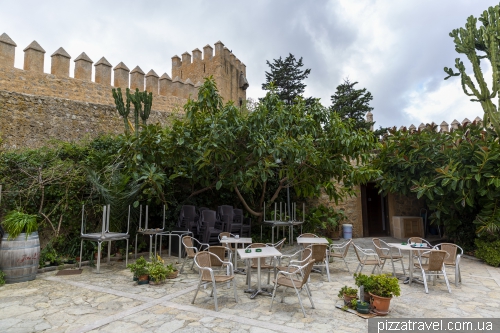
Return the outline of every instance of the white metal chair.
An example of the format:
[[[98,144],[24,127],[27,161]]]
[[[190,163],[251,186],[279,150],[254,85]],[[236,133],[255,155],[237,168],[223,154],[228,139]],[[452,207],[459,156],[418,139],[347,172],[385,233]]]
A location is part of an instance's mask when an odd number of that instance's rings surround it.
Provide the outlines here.
[[[198,268],[199,272],[200,280],[197,288],[195,294],[191,303],[194,304],[196,297],[201,285],[205,285],[212,284],[212,291],[211,296],[215,297],[214,298],[215,304],[215,310],[218,311],[218,307],[216,283],[227,283],[232,282],[234,290],[234,296],[237,303],[238,301],[235,280],[234,281],[233,264],[229,261],[225,261],[221,260],[218,256],[212,253],[205,251],[203,251],[196,254],[194,258],[194,262]],[[212,266],[215,261],[219,265],[224,266],[228,265],[229,269],[225,275],[219,274],[215,274]]]
[[[305,248],[307,249],[300,250],[290,255],[283,255],[277,258],[278,264],[275,268],[274,278],[276,278],[278,271],[284,271],[289,272],[295,269],[308,263],[311,258],[312,251],[311,248]]]
[[[330,278],[329,267],[329,256],[328,245],[326,244],[312,244],[307,248],[311,248],[311,259],[315,260],[314,264],[314,268],[318,267],[321,268],[321,274],[323,274],[325,268],[327,273],[328,282],[331,282]]]
[[[93,242],[97,242],[97,248],[98,252],[97,261],[97,273],[101,272],[100,271],[101,249],[101,244],[108,241],[108,252],[107,263],[110,264],[111,244],[112,241],[122,240],[126,240],[126,252],[125,267],[128,263],[128,245],[129,241],[130,209],[130,205],[128,212],[127,229],[126,233],[118,232],[113,232],[109,231],[110,209],[109,203],[107,206],[103,206],[102,228],[100,233],[86,233],[85,222],[85,205],[82,206],[81,242],[79,268],[81,268],[81,263],[83,252],[83,241],[85,240]]]
[[[348,253],[348,250],[352,242],[352,238],[340,244],[331,244],[330,246],[329,257],[332,258],[338,258],[342,259],[349,273],[350,273],[350,270],[347,263],[345,259]]]
[[[363,249],[361,248],[353,242],[352,244],[354,248],[359,263],[356,269],[355,273],[357,273],[359,268],[359,270],[360,274],[365,265],[370,265],[374,266],[372,271],[372,275],[373,273],[378,266],[378,268],[381,274],[382,273],[381,268],[381,262],[379,257],[375,251],[371,249]],[[372,258],[374,259],[369,259]]]
[[[421,270],[423,280],[425,288],[425,292],[428,293],[427,278],[433,276],[433,285],[435,285],[435,278],[440,275],[443,275],[448,289],[449,293],[451,293],[451,291],[445,269],[445,263],[444,265],[445,258],[449,257],[449,253],[443,250],[433,250],[426,253],[429,255],[428,263],[423,265],[422,260],[419,256],[418,259],[418,264],[414,264],[419,266]]]
[[[273,302],[276,294],[277,286],[284,286],[281,302],[283,304],[285,290],[288,288],[294,288],[295,291],[298,297],[299,301],[304,317],[306,317],[306,315],[300,295],[300,291],[305,288],[307,294],[311,303],[313,309],[315,308],[310,291],[309,287],[307,283],[308,279],[314,263],[314,259],[310,259],[305,265],[297,267],[295,270],[289,272],[281,271],[278,272],[277,277],[274,282],[274,286],[270,311],[272,311]],[[297,274],[301,276],[301,279],[297,278]]]
[[[375,247],[375,251],[377,252],[378,256],[382,262],[381,270],[382,270],[387,260],[391,261],[393,273],[393,276],[396,276],[395,266],[394,265],[394,261],[400,261],[403,271],[403,275],[406,275],[404,266],[403,261],[403,256],[400,249],[392,248],[385,242],[378,238],[373,238],[372,241]]]
[[[455,244],[451,243],[440,243],[442,244],[437,244],[434,248],[439,250],[443,250],[447,252],[449,256],[445,258],[444,263],[447,266],[454,266],[455,270],[455,286],[458,287],[458,283],[461,282],[460,261],[463,254],[463,249],[459,246]],[[460,251],[460,253],[457,252]]]
[[[152,252],[153,236],[158,235],[164,232],[165,228],[165,205],[163,205],[163,224],[161,229],[158,228],[154,229],[149,229],[148,224],[149,216],[148,205],[145,206],[145,225],[142,229],[142,205],[140,205],[139,221],[139,225],[135,240],[135,253],[134,258],[137,258],[138,240],[138,235],[149,235],[150,240],[150,244],[149,255],[151,258]],[[156,236],[155,238],[155,254],[156,252]]]
[[[182,273],[185,264],[189,259],[193,259],[193,264],[192,262],[191,270],[193,269],[194,263],[194,258],[199,251],[200,251],[204,246],[206,250],[209,246],[209,244],[202,243],[193,237],[189,236],[184,236],[182,239],[182,243],[186,251],[186,256],[179,273]]]

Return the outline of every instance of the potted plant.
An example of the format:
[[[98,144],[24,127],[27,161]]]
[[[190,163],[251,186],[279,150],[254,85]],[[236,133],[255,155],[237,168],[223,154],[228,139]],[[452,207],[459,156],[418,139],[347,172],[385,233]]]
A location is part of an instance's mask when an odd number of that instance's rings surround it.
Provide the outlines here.
[[[323,205],[319,206],[311,209],[308,216],[308,223],[314,231],[318,230],[323,232],[328,237],[332,239],[339,239],[340,226],[340,222],[346,219],[346,217],[343,210],[338,210],[338,211],[331,207],[327,207]]]
[[[400,296],[400,287],[398,279],[395,277],[393,277],[389,274],[381,274],[379,275],[371,275],[374,282],[373,288],[370,293],[372,299],[372,303],[373,311],[379,315],[387,315],[389,310],[390,300],[395,296]]]
[[[341,288],[338,294],[338,297],[344,299],[344,304],[348,306],[351,305],[351,300],[356,299],[357,297],[358,290],[354,288],[346,286],[345,286]]]
[[[370,306],[369,302],[362,301],[358,300],[356,300],[355,308],[357,311],[358,312],[364,314],[368,314],[370,311]]]
[[[364,292],[362,296],[364,302],[370,302],[370,297],[369,292],[373,291],[375,281],[372,277],[375,275],[370,275],[370,276],[363,274],[359,273],[355,273],[357,274],[354,274],[355,283],[358,288],[363,287]]]
[[[2,224],[5,232],[0,243],[0,269],[5,272],[5,283],[11,283],[29,281],[35,279],[39,265],[40,253],[40,245],[39,241],[37,215],[27,214],[17,210],[13,210],[6,215]]]
[[[172,264],[168,264],[166,268],[167,268],[168,273],[167,274],[167,279],[173,279],[177,277],[179,272],[177,268],[174,264],[170,263]]]
[[[167,277],[168,269],[164,266],[164,262],[163,260],[159,255],[155,257],[152,254],[151,258],[151,262],[147,264],[147,267],[149,275],[149,283],[152,284],[160,284],[164,282]]]
[[[140,276],[148,275],[148,271],[147,267],[148,263],[147,262],[143,256],[140,257],[140,258],[136,260],[136,262],[132,264],[128,264],[127,266],[133,274],[133,279],[134,281],[138,281]],[[145,280],[148,281],[147,277]],[[143,277],[143,282],[144,280],[144,278]],[[140,283],[143,284],[145,283]]]

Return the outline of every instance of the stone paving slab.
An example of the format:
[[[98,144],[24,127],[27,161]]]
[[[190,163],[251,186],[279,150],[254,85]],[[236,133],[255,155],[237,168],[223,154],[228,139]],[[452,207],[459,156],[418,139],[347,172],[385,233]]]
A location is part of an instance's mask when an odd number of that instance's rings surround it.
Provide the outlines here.
[[[348,273],[342,261],[335,261],[329,264],[332,282],[327,282],[326,274],[312,273],[310,283],[315,309],[313,309],[305,292],[301,294],[307,317],[303,317],[295,292],[289,289],[285,293],[284,302],[280,304],[281,292],[277,296],[270,312],[271,297],[259,296],[252,300],[245,292],[245,275],[237,275],[236,280],[239,303],[235,302],[233,288],[227,289],[225,284],[218,286],[219,312],[215,311],[214,301],[210,296],[211,288],[201,288],[194,304],[191,303],[198,280],[198,273],[187,268],[185,273],[163,285],[136,285],[123,262],[113,262],[109,265],[102,264],[100,274],[95,274],[95,268],[85,267],[81,275],[55,276],[56,272],[39,273],[34,281],[6,285],[0,288],[0,332],[207,332],[366,332],[367,320],[335,308],[338,290],[345,285],[354,286],[352,275]],[[389,318],[473,318],[500,318],[500,269],[491,267],[475,259],[462,258],[462,284],[456,287],[454,283],[454,271],[448,270],[452,292],[448,293],[443,279],[438,279],[435,286],[429,283],[429,294],[425,294],[423,284],[404,285],[401,280],[401,296],[392,300]],[[357,260],[351,248],[347,260],[352,273],[356,268]],[[355,239],[356,245],[372,248],[371,239]],[[176,262],[177,257],[164,257],[167,263]],[[297,248],[285,247],[284,252],[293,253]],[[267,282],[267,273],[263,273],[262,283]],[[390,273],[392,268],[385,266],[384,272]],[[256,283],[256,274],[252,274],[252,282]],[[389,242],[398,242],[394,239],[383,238]],[[364,273],[370,273],[369,269],[365,268]],[[405,264],[409,263],[406,253]]]

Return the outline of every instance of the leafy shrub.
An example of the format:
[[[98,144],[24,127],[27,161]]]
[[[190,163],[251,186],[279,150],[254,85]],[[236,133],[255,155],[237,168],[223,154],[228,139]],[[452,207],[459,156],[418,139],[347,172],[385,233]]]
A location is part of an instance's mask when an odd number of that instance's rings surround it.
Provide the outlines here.
[[[491,242],[480,239],[476,239],[475,242],[477,249],[475,253],[476,257],[481,259],[485,261],[489,265],[496,267],[500,266],[500,240],[495,241]]]
[[[26,233],[26,239],[32,233],[38,230],[37,216],[35,215],[26,214],[17,210],[13,210],[7,214],[3,222],[4,229],[8,234],[8,239],[14,239],[18,237],[22,233]]]
[[[0,286],[4,285],[5,283],[5,272],[4,274],[1,270],[0,273]]]

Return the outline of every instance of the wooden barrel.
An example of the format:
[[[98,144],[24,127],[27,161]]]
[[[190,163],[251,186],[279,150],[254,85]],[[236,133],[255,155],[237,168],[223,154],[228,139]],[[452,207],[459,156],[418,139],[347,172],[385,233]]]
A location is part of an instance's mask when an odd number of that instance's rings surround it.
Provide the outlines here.
[[[38,232],[34,232],[26,238],[26,234],[22,233],[16,238],[12,240],[8,240],[8,234],[4,235],[0,243],[0,270],[5,273],[5,283],[14,283],[35,280],[39,264],[40,248]]]

